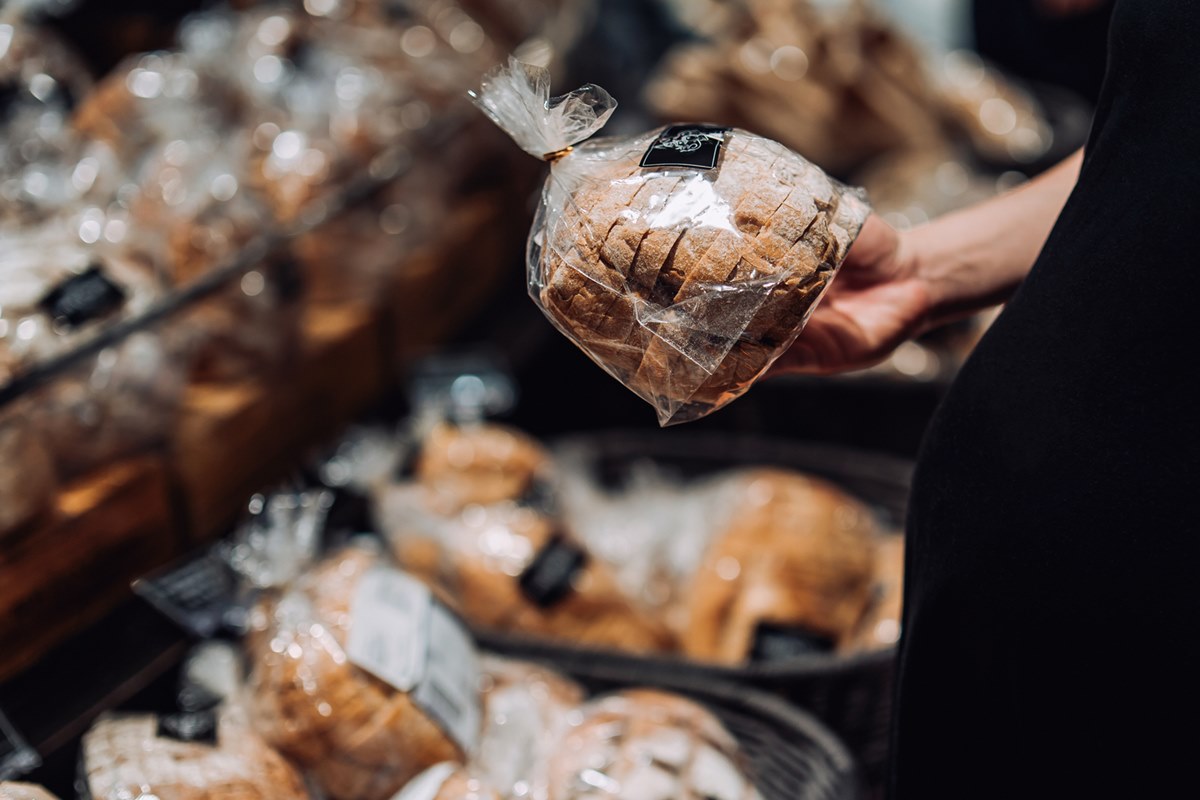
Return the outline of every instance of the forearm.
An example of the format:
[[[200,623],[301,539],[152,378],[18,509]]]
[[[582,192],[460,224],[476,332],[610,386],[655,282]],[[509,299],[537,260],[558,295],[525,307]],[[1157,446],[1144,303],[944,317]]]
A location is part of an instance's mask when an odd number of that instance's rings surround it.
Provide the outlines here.
[[[1018,188],[986,202],[940,218],[905,234],[901,243],[914,265],[913,269],[926,284],[929,297],[928,323],[934,326],[1006,300],[1032,267],[1076,182],[1082,161],[1082,151],[1078,151],[1051,170]]]

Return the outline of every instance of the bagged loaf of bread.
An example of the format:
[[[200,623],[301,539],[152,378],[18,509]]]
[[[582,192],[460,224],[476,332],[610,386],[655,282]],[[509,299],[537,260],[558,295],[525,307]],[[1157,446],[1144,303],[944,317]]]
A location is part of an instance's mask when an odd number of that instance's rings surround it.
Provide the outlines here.
[[[164,800],[306,800],[310,797],[298,772],[251,729],[239,708],[227,705],[205,724],[199,714],[160,718],[153,715],[112,716],[101,718],[83,738],[83,771],[92,800],[121,800],[152,797]]]
[[[32,784],[11,782],[0,782],[0,800],[57,800],[56,797],[41,787]]]
[[[502,796],[486,782],[461,765],[451,762],[443,762],[427,769],[412,780],[391,800],[501,800]]]
[[[277,601],[266,603],[253,614],[247,645],[252,666],[248,685],[252,718],[267,740],[309,773],[331,800],[387,800],[423,769],[447,760],[462,763],[477,745],[480,720],[476,658],[472,642],[457,620],[414,578],[386,567],[375,549],[357,544],[332,557],[301,578]]]
[[[490,74],[474,97],[478,105],[526,151],[552,162],[526,252],[530,294],[554,325],[603,368],[656,408],[661,425],[696,419],[738,398],[794,340],[831,282],[869,211],[861,195],[829,179],[820,169],[778,143],[742,130],[702,125],[674,125],[629,138],[586,139],[602,127],[617,104],[603,89],[591,84],[562,97],[550,98],[547,71],[514,61]]]
[[[809,476],[776,469],[757,469],[732,476],[715,489],[727,496],[727,514],[708,544],[703,561],[685,591],[687,619],[682,642],[684,651],[693,658],[735,664],[750,660],[768,660],[815,652],[830,652],[850,636],[870,602],[877,526],[869,509],[834,486]]]
[[[420,485],[394,485],[380,493],[377,516],[401,565],[443,592],[470,623],[492,629],[638,652],[669,650],[674,642],[666,626],[626,598],[608,565],[591,557],[579,542],[550,517],[538,511],[508,503],[469,506],[456,514],[442,516],[434,493]]]
[[[577,708],[584,698],[583,688],[564,676],[536,664],[486,655],[481,662],[483,681],[483,725],[480,748],[474,764],[484,778],[506,797],[548,800],[548,769],[550,760],[571,723],[579,714]]]
[[[747,774],[735,739],[712,713],[688,699],[656,690],[632,689],[595,700],[581,708],[581,720],[563,737],[550,764],[550,799],[555,800],[597,800],[614,797],[623,800],[658,800],[662,798],[740,800],[758,800],[762,797]]]
[[[472,504],[487,504],[520,500],[532,491],[536,482],[550,465],[550,456],[543,447],[526,434],[504,426],[484,423],[463,425],[442,423],[435,426],[424,439],[414,466],[418,481],[441,495],[445,503],[457,508]]]

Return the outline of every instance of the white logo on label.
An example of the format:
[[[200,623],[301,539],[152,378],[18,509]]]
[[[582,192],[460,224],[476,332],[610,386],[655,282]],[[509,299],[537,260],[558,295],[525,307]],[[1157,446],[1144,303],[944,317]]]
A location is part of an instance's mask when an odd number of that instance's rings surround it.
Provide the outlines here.
[[[711,138],[709,134],[695,131],[683,131],[664,139],[656,145],[656,149],[670,149],[682,153],[690,153],[698,150]]]

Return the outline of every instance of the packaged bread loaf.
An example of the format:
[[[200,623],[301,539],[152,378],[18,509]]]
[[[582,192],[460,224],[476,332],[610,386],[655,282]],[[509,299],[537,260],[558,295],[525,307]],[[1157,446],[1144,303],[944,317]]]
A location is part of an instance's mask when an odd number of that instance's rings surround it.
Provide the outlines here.
[[[869,211],[861,196],[829,179],[820,169],[778,143],[741,130],[702,125],[676,125],[631,138],[584,140],[602,127],[616,104],[602,88],[588,85],[564,97],[550,98],[548,72],[513,61],[487,76],[475,101],[528,152],[552,162],[528,245],[528,281],[531,295],[551,321],[603,368],[656,408],[662,425],[696,419],[738,398],[791,345],[832,280]]]
[[[581,719],[562,739],[550,765],[550,799],[555,800],[596,800],[615,797],[624,800],[658,800],[663,797],[684,800],[757,800],[761,797],[746,770],[733,737],[708,710],[684,698],[655,690],[631,689],[596,700],[582,707]]]
[[[144,451],[164,442],[172,431],[179,399],[184,387],[185,365],[173,346],[176,341],[174,336],[153,331],[144,331],[132,335],[104,350],[78,367],[67,371],[34,394],[34,419],[40,437],[50,453],[60,478],[66,480],[125,456]]]
[[[476,658],[471,640],[459,623],[415,578],[385,567],[377,552],[363,544],[336,554],[297,581],[279,600],[264,604],[254,615],[247,643],[250,658],[249,701],[255,725],[268,741],[311,775],[332,800],[387,800],[423,769],[446,760],[462,763],[477,746],[480,720]]]
[[[72,235],[60,219],[37,227],[0,234],[0,382],[24,368],[69,349],[104,325],[144,311],[163,291],[153,267],[128,255],[87,246]]]
[[[508,503],[469,506],[458,513],[443,517],[427,489],[419,485],[390,487],[382,493],[377,516],[401,565],[442,590],[470,623],[487,628],[639,652],[668,650],[674,642],[666,626],[630,601],[621,590],[609,566],[590,556],[579,542],[550,517],[534,509]]]
[[[720,490],[728,499],[725,519],[711,539],[700,566],[686,591],[687,620],[682,642],[684,651],[693,658],[735,664],[751,659],[767,660],[812,652],[829,652],[850,636],[863,615],[871,596],[876,528],[870,509],[831,485],[817,479],[777,469],[757,469],[730,478]]]
[[[543,447],[527,435],[508,427],[487,423],[460,425],[442,423],[434,427],[424,439],[415,463],[415,474],[419,482],[445,497],[447,502],[457,507],[473,504],[485,505],[524,498],[550,465],[550,457]]]
[[[309,797],[300,774],[249,727],[238,710],[228,706],[206,721],[193,714],[187,718],[157,717],[153,715],[110,716],[101,718],[83,738],[83,771],[92,800],[122,800],[152,797],[164,800],[305,800]]]
[[[483,727],[479,752],[474,763],[481,775],[505,797],[548,800],[549,761],[575,716],[584,696],[582,688],[564,676],[535,664],[493,656],[485,656],[481,663],[483,682]]]
[[[71,110],[90,88],[90,79],[85,69],[75,56],[47,30],[18,19],[0,19],[0,227],[28,225],[70,206],[88,186],[86,168],[76,171],[78,143],[69,123]]]
[[[8,782],[0,782],[0,800],[57,800],[57,798],[40,786],[26,783]]]
[[[452,762],[443,762],[427,769],[412,780],[391,800],[501,800],[502,796],[485,781],[463,766]]]

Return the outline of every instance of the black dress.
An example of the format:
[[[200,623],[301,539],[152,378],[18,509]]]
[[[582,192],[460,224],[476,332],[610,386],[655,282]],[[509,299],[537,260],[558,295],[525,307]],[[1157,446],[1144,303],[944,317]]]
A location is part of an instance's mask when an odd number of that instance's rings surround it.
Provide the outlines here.
[[[920,457],[911,506],[904,638],[900,649],[891,784],[894,798],[1200,798],[1200,218],[1200,0],[1118,0],[1110,29],[1109,68],[1079,182],[1034,268],[963,370],[931,425]]]

